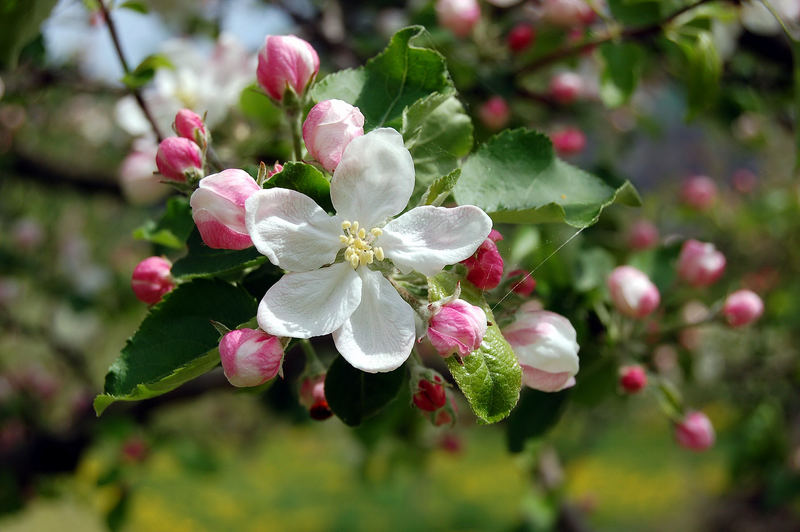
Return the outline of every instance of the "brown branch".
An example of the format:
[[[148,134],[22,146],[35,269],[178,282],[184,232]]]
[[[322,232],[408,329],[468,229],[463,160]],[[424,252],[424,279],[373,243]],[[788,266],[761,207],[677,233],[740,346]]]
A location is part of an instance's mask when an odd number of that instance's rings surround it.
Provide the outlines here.
[[[126,75],[130,74],[130,69],[121,47],[117,32],[116,27],[105,4],[104,0],[98,0],[98,4],[104,17],[118,57],[122,67]],[[159,143],[163,140],[163,136],[152,114],[143,98],[140,90],[136,88],[130,88],[130,90],[151,126]]]
[[[630,39],[634,40],[647,38],[658,33],[668,24],[681,15],[702,5],[717,0],[699,0],[692,4],[689,4],[677,10],[663,19],[655,23],[635,28],[626,28],[620,31],[606,31],[599,36],[588,41],[556,50],[537,59],[522,69],[519,73],[529,73],[555,62],[574,56],[602,44],[618,39]]]

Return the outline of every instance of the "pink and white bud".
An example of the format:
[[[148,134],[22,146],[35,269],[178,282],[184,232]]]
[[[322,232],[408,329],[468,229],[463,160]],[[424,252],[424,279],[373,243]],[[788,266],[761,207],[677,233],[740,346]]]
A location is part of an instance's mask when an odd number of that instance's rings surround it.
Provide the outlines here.
[[[647,375],[643,367],[639,365],[633,365],[631,366],[625,366],[620,369],[619,383],[621,388],[626,392],[632,394],[637,393],[647,386]]]
[[[478,288],[484,291],[493,289],[498,286],[502,279],[504,263],[495,243],[503,238],[497,230],[492,230],[485,241],[483,242],[472,256],[460,262],[467,267],[467,279]]]
[[[510,118],[510,108],[504,99],[499,96],[494,96],[479,107],[478,114],[481,121],[488,129],[495,131],[499,130],[506,126]]]
[[[696,175],[685,180],[681,189],[681,199],[687,205],[698,210],[705,210],[712,206],[716,199],[717,195],[717,187],[714,181],[710,177],[702,175]]]
[[[511,290],[515,293],[524,297],[528,297],[536,289],[536,281],[530,273],[524,270],[518,269],[509,272],[508,276],[512,281]]]
[[[637,221],[630,227],[627,238],[629,247],[634,250],[643,250],[648,249],[656,245],[659,239],[659,232],[657,227],[650,221],[642,219]]]
[[[684,448],[695,451],[703,451],[711,447],[715,440],[715,431],[708,417],[703,412],[694,411],[688,413],[682,422],[675,424],[675,436],[678,443]]]
[[[584,89],[584,82],[582,77],[576,73],[572,72],[561,72],[554,75],[551,79],[549,87],[549,91],[551,98],[559,104],[566,105],[574,102],[580,97]]]
[[[536,33],[532,25],[528,23],[522,22],[514,26],[509,33],[507,37],[507,42],[509,47],[512,52],[517,53],[521,52],[528,48],[534,41]]]
[[[252,329],[245,328],[231,331],[224,335],[219,346],[220,356],[225,376],[232,385],[239,387],[249,387],[261,385],[279,374],[282,364],[284,352],[279,338],[271,335],[259,329]]]
[[[219,173],[208,176],[200,180],[198,187],[193,193],[190,200],[193,219],[205,244],[211,248],[237,250],[248,248],[253,245],[245,224],[245,201],[260,188],[254,179],[245,171],[238,169],[227,169]]]
[[[170,272],[172,264],[165,258],[156,256],[152,256],[143,260],[135,267],[132,275],[131,286],[136,297],[141,301],[148,304],[154,304],[160,301],[164,294],[170,291],[176,286]]]
[[[449,30],[458,37],[467,37],[480,19],[480,8],[477,0],[437,0],[435,7],[439,24]]]
[[[596,14],[589,4],[583,0],[545,0],[542,4],[542,17],[544,21],[552,24],[566,28],[571,28],[580,25],[587,25],[594,21]]]
[[[159,145],[156,160],[156,164],[160,173],[169,180],[183,182],[196,180],[202,178],[203,168],[203,154],[200,147],[192,140],[180,137],[170,137],[163,140]]]
[[[712,243],[704,243],[690,238],[684,243],[679,255],[677,268],[679,276],[685,281],[694,286],[706,286],[712,284],[722,276],[726,265],[726,257],[716,249]]]
[[[730,294],[726,299],[722,311],[729,325],[733,327],[739,327],[747,325],[759,319],[764,310],[764,305],[762,299],[754,292],[750,290],[740,290]]]
[[[151,146],[145,146],[140,149],[136,149],[127,155],[120,165],[118,172],[119,182],[124,195],[129,202],[135,205],[146,205],[154,203],[168,194],[172,188],[161,182],[161,178],[155,174],[157,169],[155,161],[157,150],[155,144]]]
[[[182,109],[176,114],[173,126],[177,134],[181,137],[189,139],[195,142],[201,147],[207,146],[208,142],[208,132],[202,118],[199,115],[188,109]]]
[[[456,299],[435,310],[429,322],[427,335],[433,346],[441,356],[446,357],[455,354],[462,358],[467,356],[479,347],[487,330],[487,318],[485,312],[480,308],[460,299]]]
[[[583,132],[576,128],[567,128],[551,134],[551,141],[556,152],[559,156],[568,157],[582,152],[586,145],[586,138]]]
[[[326,374],[322,374],[311,377],[307,377],[303,379],[300,386],[299,395],[300,404],[309,410],[310,417],[315,420],[320,421],[330,418],[333,414],[328,404],[325,394],[324,387]]]
[[[334,172],[340,161],[345,148],[353,139],[365,134],[363,129],[365,118],[358,108],[346,102],[336,99],[320,101],[310,110],[302,128],[302,133],[305,144],[311,156],[322,164],[324,168],[330,172]]]
[[[502,333],[511,346],[523,370],[522,381],[525,385],[535,389],[547,392],[559,391],[575,385],[574,377],[579,369],[577,334],[570,322],[565,317],[549,311],[537,310],[536,302],[529,302],[522,305],[514,316],[514,321],[503,329]]]
[[[658,306],[660,302],[660,295],[658,290],[646,274],[631,266],[621,266],[614,269],[606,280],[614,307],[624,315],[634,318],[643,318],[652,313]]]
[[[442,377],[438,375],[434,375],[432,380],[428,380],[423,378],[419,380],[414,394],[412,398],[414,405],[421,410],[427,412],[434,412],[445,406],[447,402],[447,398]]]
[[[279,102],[283,101],[284,93],[288,87],[299,96],[303,95],[307,87],[318,73],[320,64],[318,54],[308,42],[293,35],[279,36],[271,35],[266,37],[264,45],[259,52],[258,56],[257,79],[259,84],[267,93],[270,97]]]

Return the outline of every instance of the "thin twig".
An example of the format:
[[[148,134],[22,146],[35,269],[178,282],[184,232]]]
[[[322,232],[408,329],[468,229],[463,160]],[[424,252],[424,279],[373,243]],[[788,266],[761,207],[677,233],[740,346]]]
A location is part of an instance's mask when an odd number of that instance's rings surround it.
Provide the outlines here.
[[[98,4],[101,10],[107,25],[113,44],[122,67],[126,75],[130,74],[130,69],[121,47],[115,25],[105,4],[104,0],[98,0]],[[129,88],[152,128],[159,143],[163,140],[163,136],[151,112],[143,98],[141,92],[138,88]]]

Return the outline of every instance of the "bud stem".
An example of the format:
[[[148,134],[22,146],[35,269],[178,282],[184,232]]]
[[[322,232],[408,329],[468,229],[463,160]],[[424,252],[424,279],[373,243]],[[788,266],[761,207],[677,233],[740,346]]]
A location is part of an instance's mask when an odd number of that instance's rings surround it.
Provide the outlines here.
[[[302,135],[301,113],[299,107],[291,106],[286,106],[286,114],[289,122],[291,133],[293,150],[292,157],[294,161],[301,161],[302,159],[303,144]]]
[[[312,343],[307,339],[301,339],[299,343],[303,351],[306,358],[306,368],[305,373],[309,375],[315,375],[325,373],[325,368],[319,359]]]

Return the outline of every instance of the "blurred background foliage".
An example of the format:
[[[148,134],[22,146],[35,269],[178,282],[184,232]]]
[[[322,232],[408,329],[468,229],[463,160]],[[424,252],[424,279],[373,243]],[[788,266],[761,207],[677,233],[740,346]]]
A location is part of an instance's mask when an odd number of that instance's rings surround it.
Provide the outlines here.
[[[704,109],[692,109],[680,53],[660,40],[643,40],[641,78],[630,102],[610,109],[593,96],[569,106],[557,106],[545,96],[549,70],[519,74],[540,55],[564,45],[565,32],[542,26],[527,59],[508,52],[504,37],[522,12],[482,3],[483,18],[471,39],[458,39],[437,24],[433,2],[314,2],[206,1],[134,2],[113,12],[131,65],[137,65],[170,36],[193,36],[202,51],[222,33],[234,33],[252,55],[268,33],[298,32],[312,42],[322,57],[324,73],[359,65],[383,48],[395,29],[413,22],[427,26],[426,44],[444,54],[463,102],[474,119],[476,145],[493,134],[478,118],[479,107],[489,96],[500,94],[511,104],[510,126],[527,126],[550,132],[569,124],[586,134],[586,148],[571,159],[577,166],[631,178],[645,198],[641,210],[616,206],[563,247],[576,230],[561,226],[501,227],[506,268],[536,269],[537,295],[573,321],[584,339],[578,383],[565,410],[558,396],[527,391],[511,419],[496,427],[476,426],[465,403],[459,405],[460,421],[454,429],[430,427],[403,395],[356,431],[334,419],[317,424],[296,401],[295,381],[303,363],[294,352],[287,357],[286,377],[261,394],[234,390],[218,370],[154,400],[116,406],[96,420],[90,400],[102,387],[103,374],[148,310],[129,291],[130,271],[143,256],[170,251],[132,238],[135,229],[163,210],[163,203],[133,206],[125,197],[117,175],[134,137],[120,124],[121,72],[94,1],[4,2],[0,32],[3,52],[0,97],[0,507],[2,530],[217,530],[234,528],[246,530],[796,530],[800,525],[800,328],[800,190],[793,169],[792,50],[783,35],[739,31]],[[750,287],[763,296],[767,311],[756,327],[736,331],[710,324],[663,337],[658,345],[632,342],[609,354],[590,310],[607,299],[604,278],[615,265],[627,262],[648,266],[664,297],[665,315],[678,316],[685,300],[717,301],[734,288]],[[285,160],[290,150],[282,115],[252,84],[236,94],[213,129],[215,148],[223,160],[247,164]],[[709,453],[693,455],[675,445],[654,391],[627,398],[617,391],[617,365],[641,359],[680,385],[691,404],[704,408],[717,429],[718,443]],[[712,241],[729,259],[724,282],[698,292],[673,285],[668,267],[677,256],[676,236]],[[714,207],[700,212],[680,202],[681,180],[694,172],[712,176],[720,190]],[[644,217],[657,225],[664,245],[651,251],[632,252],[626,239],[633,222]],[[577,69],[588,83],[598,83],[596,50],[546,67]],[[745,188],[733,175],[743,167],[754,177]],[[714,3],[736,18],[738,4]]]

